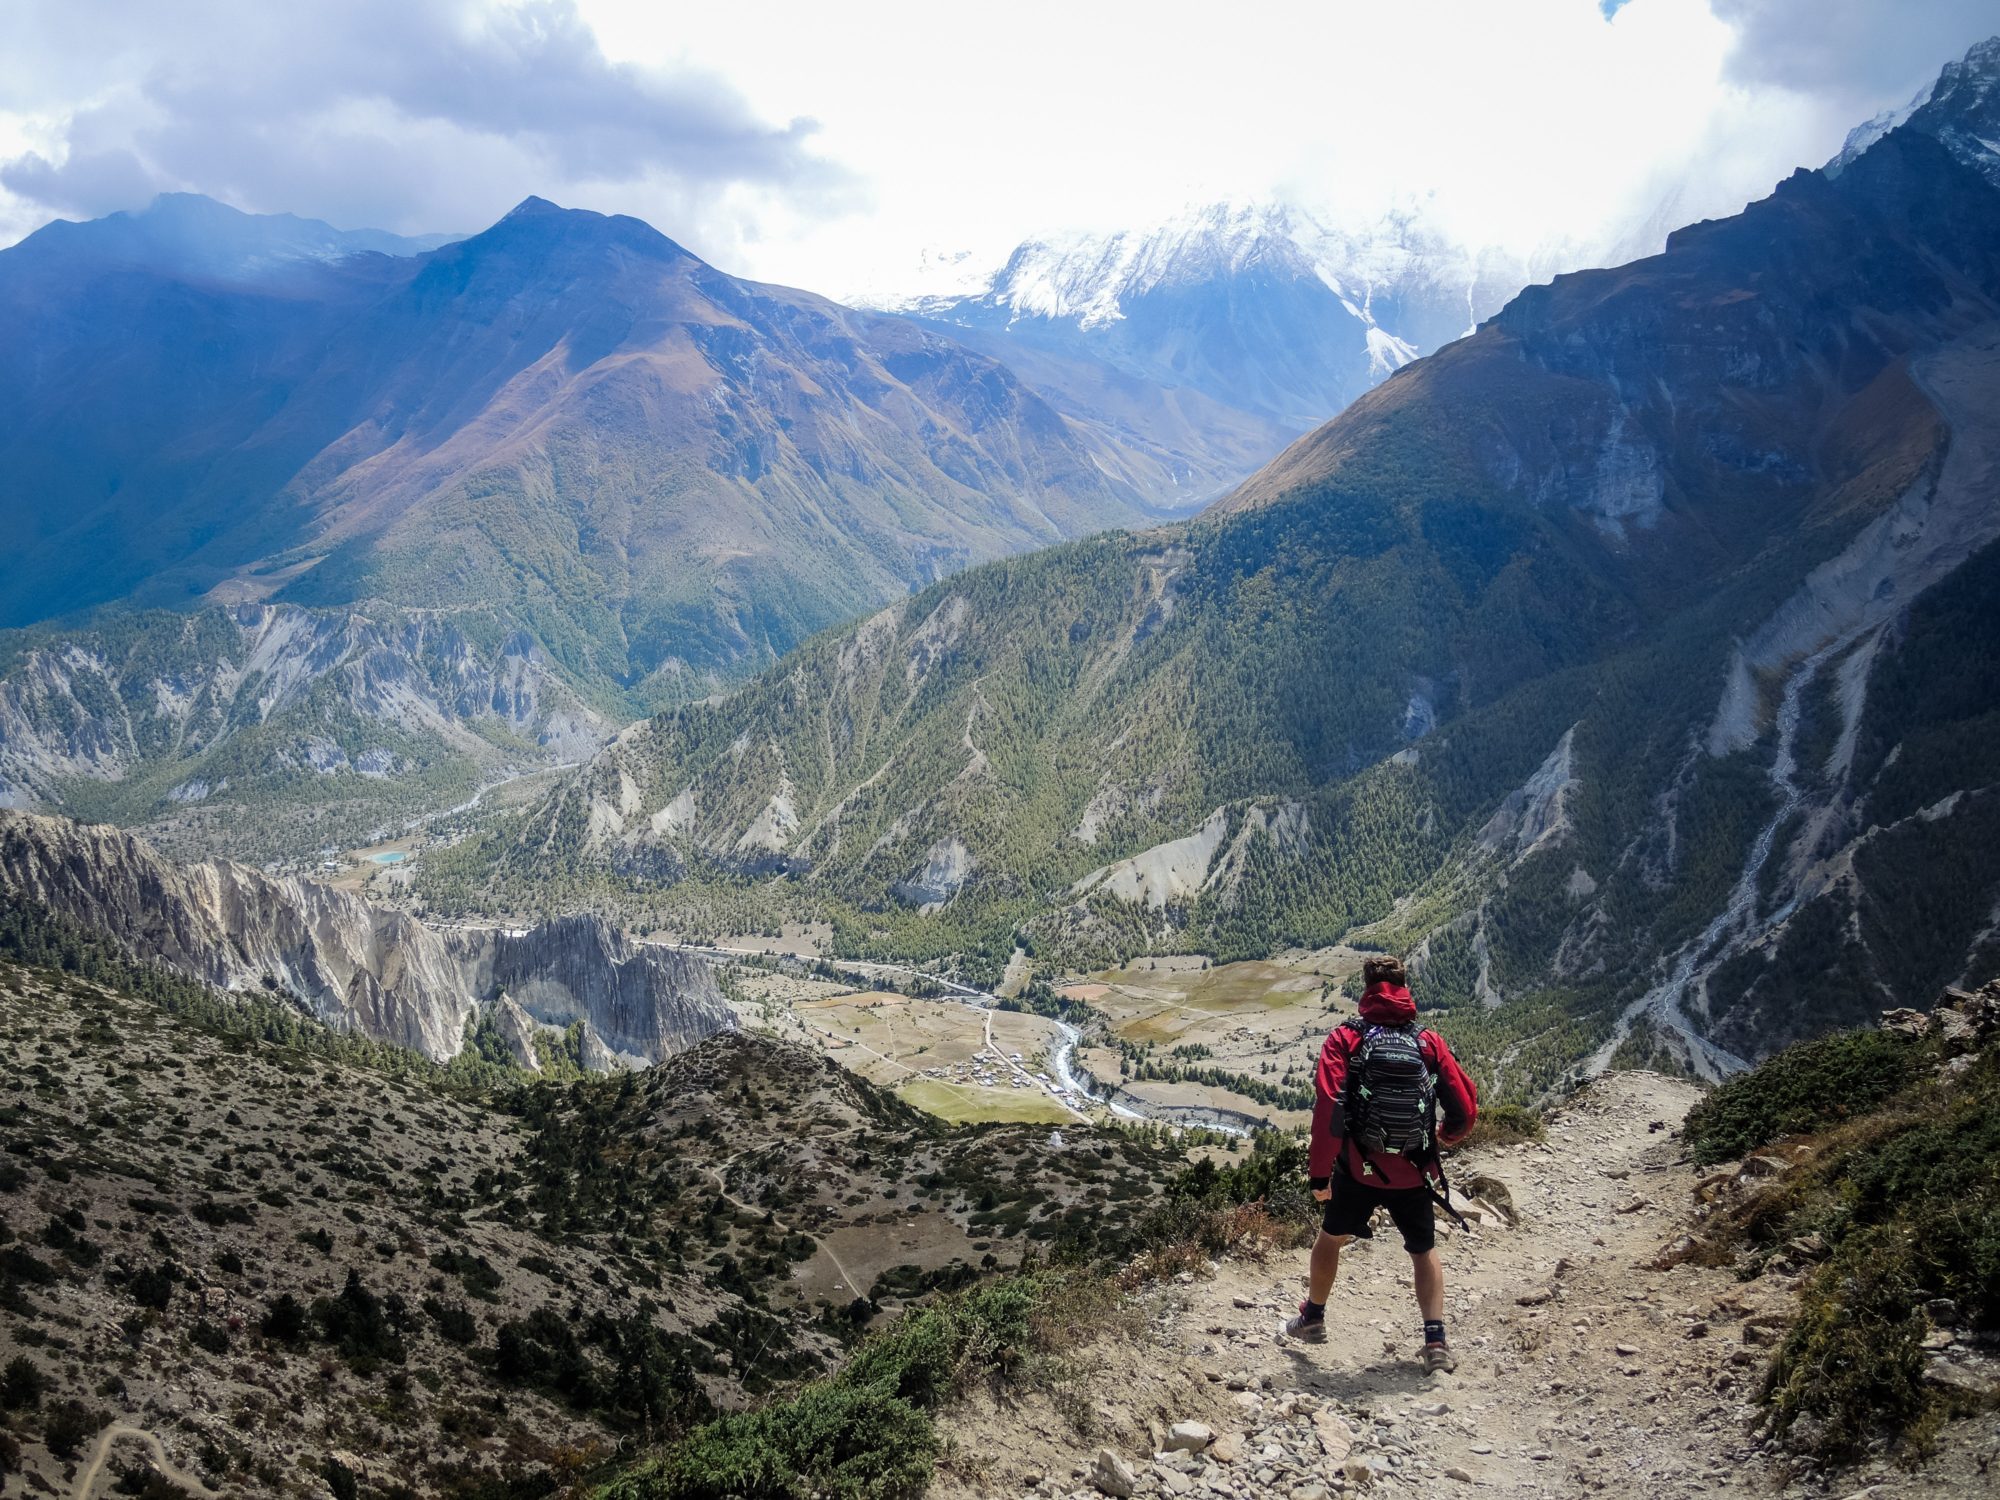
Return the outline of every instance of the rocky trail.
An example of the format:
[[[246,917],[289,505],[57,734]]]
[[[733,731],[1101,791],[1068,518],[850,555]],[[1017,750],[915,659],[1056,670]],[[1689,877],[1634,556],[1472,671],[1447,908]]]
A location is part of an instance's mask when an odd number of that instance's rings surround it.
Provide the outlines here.
[[[1331,1336],[1323,1346],[1290,1343],[1277,1330],[1304,1293],[1305,1251],[1273,1251],[1261,1260],[1235,1257],[1144,1294],[1144,1329],[1101,1337],[1074,1355],[1069,1381],[1023,1397],[976,1396],[950,1425],[951,1452],[933,1495],[1228,1496],[1318,1500],[1340,1493],[1534,1496],[1751,1494],[1900,1496],[1990,1493],[1985,1467],[2000,1448],[1991,1421],[1961,1424],[1932,1465],[1914,1475],[1886,1463],[1827,1478],[1789,1475],[1760,1441],[1755,1397],[1767,1358],[1794,1310],[1795,1279],[1774,1274],[1743,1284],[1728,1270],[1652,1267],[1686,1225],[1698,1172],[1684,1158],[1677,1127],[1698,1094],[1692,1084],[1651,1074],[1621,1072],[1591,1084],[1552,1122],[1546,1142],[1457,1153],[1454,1184],[1509,1198],[1518,1223],[1486,1211],[1468,1235],[1439,1222],[1456,1373],[1426,1376],[1414,1360],[1421,1340],[1406,1255],[1383,1216],[1375,1240],[1349,1246],[1329,1309]]]

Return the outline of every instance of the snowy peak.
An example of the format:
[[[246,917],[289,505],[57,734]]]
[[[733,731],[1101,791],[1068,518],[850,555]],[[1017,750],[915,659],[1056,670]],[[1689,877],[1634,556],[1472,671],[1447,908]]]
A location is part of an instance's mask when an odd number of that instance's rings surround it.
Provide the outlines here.
[[[934,323],[1011,365],[1070,418],[1152,433],[1178,488],[1209,483],[1188,458],[1192,453],[1226,453],[1237,478],[1416,358],[1469,332],[1531,278],[1517,258],[1465,247],[1436,229],[1421,203],[1337,226],[1294,204],[1265,201],[1198,203],[1160,221],[1107,232],[1046,233],[1024,241],[982,278],[972,257],[928,255],[910,284],[925,294],[870,299],[874,305]]]
[[[1308,278],[1316,271],[1304,253],[1289,210],[1280,207],[1215,204],[1195,208],[1150,229],[1099,234],[1074,234],[1027,241],[1017,248],[986,291],[986,299],[1021,316],[1073,320],[1086,329],[1123,318],[1125,303],[1166,287],[1184,286],[1261,271],[1280,277]]]
[[[1425,227],[1415,212],[1392,213],[1364,226],[1335,229],[1303,210],[1277,203],[1196,205],[1152,226],[1104,233],[1070,232],[1025,240],[982,284],[969,284],[965,257],[926,256],[925,272],[934,276],[949,259],[962,289],[883,301],[902,310],[936,313],[968,300],[1021,317],[1068,321],[1088,330],[1123,319],[1132,303],[1151,294],[1254,276],[1279,281],[1316,281],[1346,304],[1349,314],[1366,326],[1377,322],[1371,303],[1378,291],[1394,293],[1414,284],[1463,286],[1478,277],[1481,262],[1491,257],[1460,247]],[[1390,334],[1382,343],[1385,351],[1410,342]]]
[[[1934,137],[1960,161],[1980,172],[1994,186],[2000,189],[2000,35],[1974,45],[1961,59],[1945,64],[1937,78],[1900,109],[1882,112],[1849,133],[1840,152],[1825,166],[1829,176],[1836,176],[1890,131],[1906,127]]]

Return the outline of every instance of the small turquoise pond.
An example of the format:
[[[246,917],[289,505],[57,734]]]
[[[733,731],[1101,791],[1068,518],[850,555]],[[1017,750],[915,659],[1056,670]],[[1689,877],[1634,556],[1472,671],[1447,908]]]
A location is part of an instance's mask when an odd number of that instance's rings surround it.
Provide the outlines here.
[[[387,851],[368,856],[371,862],[379,864],[392,864],[404,861],[409,857],[405,851]]]

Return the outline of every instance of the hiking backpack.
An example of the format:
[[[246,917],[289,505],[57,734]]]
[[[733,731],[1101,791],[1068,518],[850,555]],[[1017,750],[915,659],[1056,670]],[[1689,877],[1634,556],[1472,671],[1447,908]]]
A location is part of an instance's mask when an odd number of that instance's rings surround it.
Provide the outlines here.
[[[1368,1153],[1422,1160],[1431,1154],[1435,1138],[1438,1078],[1423,1050],[1421,1029],[1415,1024],[1399,1026],[1344,1022],[1360,1039],[1350,1058],[1345,1092],[1348,1134]]]

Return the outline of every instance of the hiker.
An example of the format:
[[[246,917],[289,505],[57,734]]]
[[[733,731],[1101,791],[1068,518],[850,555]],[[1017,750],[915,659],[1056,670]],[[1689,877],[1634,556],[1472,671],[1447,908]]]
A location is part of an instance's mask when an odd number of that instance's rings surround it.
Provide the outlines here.
[[[1358,1017],[1336,1026],[1323,1045],[1316,1077],[1316,1101],[1308,1159],[1309,1187],[1324,1207],[1322,1226],[1311,1255],[1308,1297],[1282,1330],[1290,1338],[1320,1343],[1326,1339],[1325,1306],[1336,1278],[1341,1248],[1356,1237],[1372,1238],[1371,1220],[1377,1208],[1386,1208],[1412,1258],[1414,1283],[1423,1322],[1422,1364],[1427,1372],[1452,1371],[1457,1365],[1445,1333],[1443,1272],[1435,1245],[1434,1202],[1445,1201],[1431,1185],[1444,1183],[1439,1148],[1454,1145],[1470,1131],[1477,1114],[1477,1091],[1439,1034],[1419,1028],[1402,961],[1385,956],[1367,959]]]

